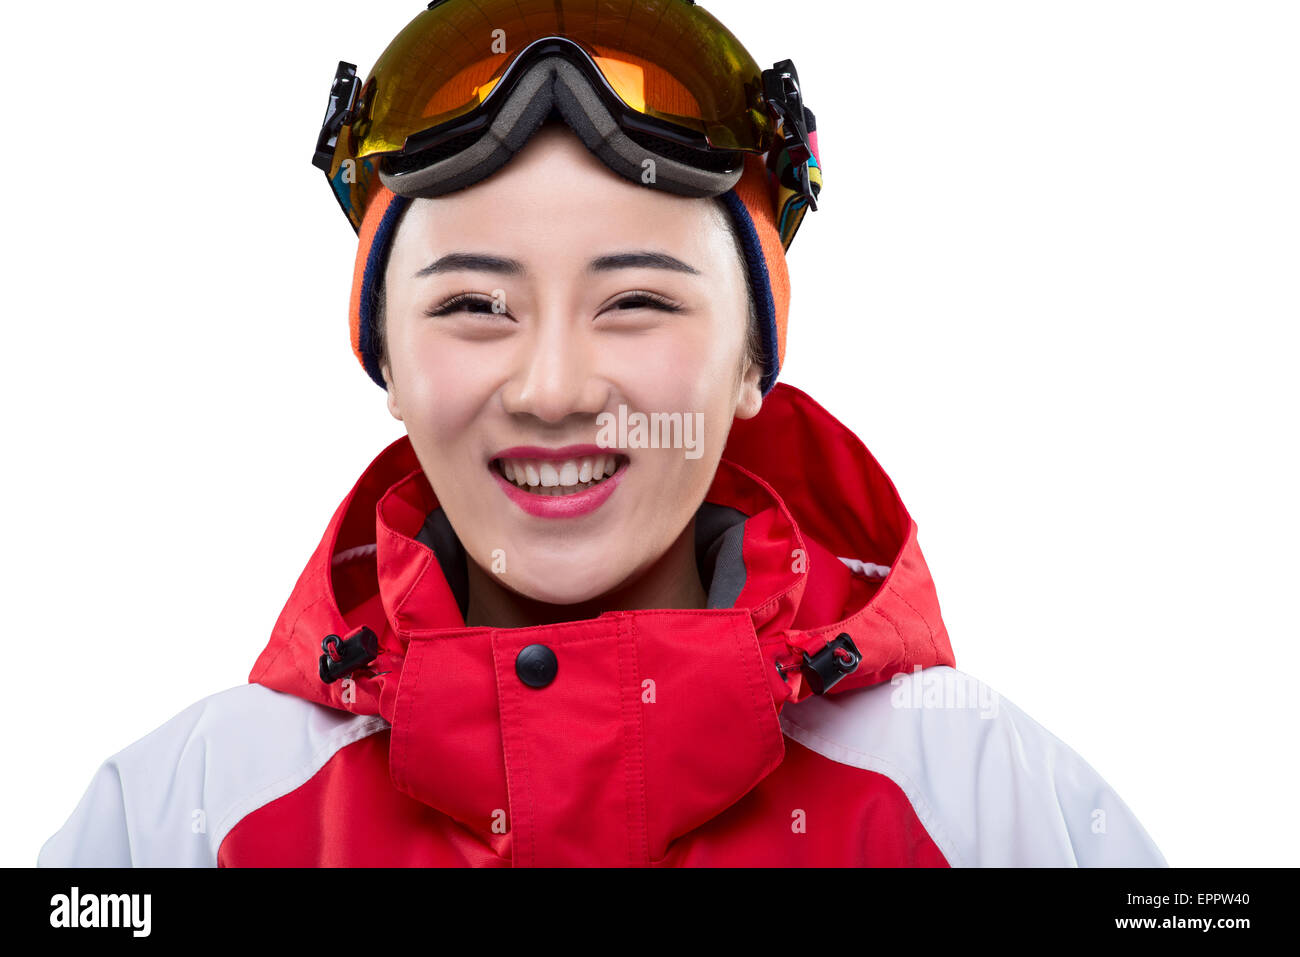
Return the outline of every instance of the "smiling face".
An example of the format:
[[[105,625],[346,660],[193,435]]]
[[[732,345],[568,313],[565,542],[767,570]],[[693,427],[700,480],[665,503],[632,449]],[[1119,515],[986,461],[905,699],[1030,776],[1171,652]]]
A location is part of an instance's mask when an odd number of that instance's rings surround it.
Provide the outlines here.
[[[411,445],[471,563],[471,595],[497,588],[532,602],[569,606],[635,590],[637,581],[657,581],[654,602],[666,594],[702,594],[694,563],[692,520],[711,483],[734,417],[751,417],[761,408],[760,367],[745,361],[749,320],[746,278],[723,213],[712,200],[681,197],[635,183],[608,170],[565,126],[547,125],[502,169],[474,186],[438,198],[413,200],[394,239],[384,279],[388,408],[407,428]],[[651,432],[678,440],[677,448],[642,447]],[[674,415],[682,430],[660,433],[654,414]],[[614,449],[620,417],[632,427]],[[637,434],[638,412],[656,425]]]

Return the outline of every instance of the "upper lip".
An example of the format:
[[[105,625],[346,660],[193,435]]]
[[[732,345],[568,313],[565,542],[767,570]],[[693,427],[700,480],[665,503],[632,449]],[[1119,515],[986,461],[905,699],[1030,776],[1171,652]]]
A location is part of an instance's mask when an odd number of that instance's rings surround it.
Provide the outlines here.
[[[550,461],[562,461],[589,456],[608,454],[622,454],[618,449],[606,448],[593,444],[575,444],[556,448],[550,448],[539,446],[515,446],[497,452],[491,459],[524,459]]]

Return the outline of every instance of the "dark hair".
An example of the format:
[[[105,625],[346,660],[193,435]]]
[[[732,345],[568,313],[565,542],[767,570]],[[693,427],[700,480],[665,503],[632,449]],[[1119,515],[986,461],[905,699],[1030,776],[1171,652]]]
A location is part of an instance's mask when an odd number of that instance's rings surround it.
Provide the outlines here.
[[[762,354],[762,336],[757,306],[752,287],[749,281],[748,264],[739,234],[726,205],[721,197],[716,197],[713,202],[728,230],[745,278],[748,310],[748,330],[744,355],[745,365],[761,363]],[[379,368],[383,369],[388,363],[386,324],[385,320],[386,302],[384,270],[380,270],[378,279],[372,289],[371,351],[376,354]],[[395,238],[404,217],[412,204],[408,203],[395,224],[391,236]]]

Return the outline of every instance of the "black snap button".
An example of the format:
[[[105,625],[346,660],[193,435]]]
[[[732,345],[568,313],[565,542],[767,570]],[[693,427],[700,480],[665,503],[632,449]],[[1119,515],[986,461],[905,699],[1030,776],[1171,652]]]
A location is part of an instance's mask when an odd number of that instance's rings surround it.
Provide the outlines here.
[[[550,648],[542,644],[534,644],[521,649],[516,660],[516,671],[521,681],[530,687],[539,688],[549,685],[556,676],[558,664],[556,656]]]

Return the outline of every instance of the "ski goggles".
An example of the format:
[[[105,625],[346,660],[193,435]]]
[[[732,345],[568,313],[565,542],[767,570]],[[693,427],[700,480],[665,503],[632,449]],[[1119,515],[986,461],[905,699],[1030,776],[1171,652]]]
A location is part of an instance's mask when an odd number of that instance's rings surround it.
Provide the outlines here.
[[[480,181],[508,161],[552,112],[559,112],[592,151],[620,174],[686,196],[719,196],[733,187],[744,172],[744,153],[767,154],[782,241],[788,249],[807,209],[815,209],[821,181],[813,113],[804,106],[797,72],[789,59],[763,70],[725,26],[691,0],[435,0],[395,37],[362,84],[352,63],[339,62],[313,159],[357,232],[379,185],[409,198],[440,196]]]

